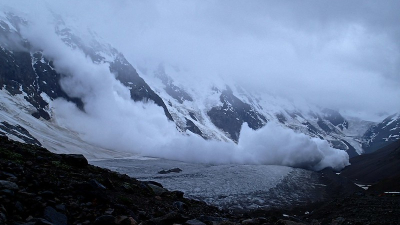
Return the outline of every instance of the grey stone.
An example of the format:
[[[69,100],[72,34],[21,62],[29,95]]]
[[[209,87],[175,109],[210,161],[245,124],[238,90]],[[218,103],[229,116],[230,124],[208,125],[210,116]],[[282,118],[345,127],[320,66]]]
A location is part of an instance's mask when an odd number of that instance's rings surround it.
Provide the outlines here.
[[[18,185],[13,182],[8,181],[4,180],[0,180],[0,189],[18,190],[19,189]]]
[[[189,225],[206,225],[206,224],[196,219],[192,219],[192,220],[185,221],[187,222],[184,224]]]
[[[56,211],[53,207],[47,206],[44,211],[44,218],[50,222],[59,225],[67,225],[67,217],[66,215]]]
[[[151,184],[147,184],[153,191],[156,195],[160,196],[164,193],[168,191],[167,190],[163,188],[156,185]]]
[[[184,203],[180,201],[175,201],[173,204],[173,206],[177,208],[179,211],[183,211],[188,209],[188,206]]]
[[[87,166],[88,164],[88,162],[86,158],[81,154],[61,154],[61,156],[64,162],[68,164],[73,166],[82,168]]]
[[[59,225],[55,223],[53,223],[45,219],[41,218],[34,218],[27,223],[30,224],[32,222],[34,222],[34,225]]]
[[[105,190],[106,188],[105,186],[96,180],[94,179],[93,179],[89,181],[89,183],[93,188],[98,189]]]
[[[96,219],[93,224],[96,225],[112,225],[116,224],[115,221],[115,217],[110,215],[104,215],[102,216],[101,216],[97,218]]]
[[[188,220],[188,218],[184,218],[181,214],[175,212],[171,212],[161,217],[154,218],[149,221],[156,224],[167,224],[182,223]]]

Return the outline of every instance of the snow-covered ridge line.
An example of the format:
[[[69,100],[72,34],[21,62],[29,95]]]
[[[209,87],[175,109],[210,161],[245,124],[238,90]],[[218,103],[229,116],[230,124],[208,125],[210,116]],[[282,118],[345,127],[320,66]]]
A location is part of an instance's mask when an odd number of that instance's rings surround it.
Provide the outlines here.
[[[62,119],[67,130],[77,132],[77,137],[95,145],[101,145],[105,149],[118,149],[122,152],[133,152],[145,155],[185,160],[214,160],[218,163],[272,163],[309,168],[323,168],[326,158],[339,156],[337,162],[332,161],[328,162],[338,164],[338,168],[346,165],[343,152],[331,148],[342,149],[353,155],[360,153],[360,139],[349,137],[344,133],[351,125],[340,113],[330,110],[321,110],[316,107],[301,109],[287,101],[267,94],[258,94],[235,85],[220,83],[195,87],[187,87],[176,82],[173,77],[173,70],[162,71],[149,69],[147,74],[138,74],[136,70],[122,54],[110,46],[99,41],[96,36],[74,33],[65,23],[54,34],[48,36],[41,34],[35,38],[50,39],[39,44],[37,40],[31,43],[35,51],[29,53],[29,60],[24,54],[9,52],[11,61],[15,59],[14,68],[20,68],[23,63],[30,65],[32,82],[25,80],[29,75],[21,73],[17,89],[13,90],[14,77],[8,77],[10,82],[4,87],[12,95],[25,95],[26,99],[34,108],[29,112],[40,120],[47,119],[49,123],[56,122],[57,127]],[[57,101],[62,110],[58,114],[51,110],[53,101]],[[303,151],[309,151],[309,160],[295,155]],[[222,156],[216,160],[213,156],[214,147]],[[66,103],[59,99],[65,99],[75,104]],[[282,140],[279,144],[271,139]],[[89,37],[85,41],[80,37]],[[269,153],[271,160],[266,159]],[[294,143],[286,143],[291,139]],[[275,133],[269,129],[276,129]],[[289,160],[285,159],[286,153]]]

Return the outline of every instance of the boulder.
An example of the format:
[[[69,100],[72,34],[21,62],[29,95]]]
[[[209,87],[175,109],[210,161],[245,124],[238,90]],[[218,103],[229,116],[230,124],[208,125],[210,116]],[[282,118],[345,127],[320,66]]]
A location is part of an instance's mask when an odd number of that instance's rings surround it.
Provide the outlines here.
[[[162,170],[157,173],[160,174],[164,174],[175,173],[179,173],[183,171],[179,168],[174,168],[172,169],[166,170]]]
[[[44,211],[44,218],[48,221],[54,224],[61,225],[67,225],[67,216],[64,214],[60,213],[53,208],[54,207],[47,206]]]
[[[153,191],[155,195],[160,196],[164,193],[168,192],[167,191],[167,190],[163,188],[153,184],[148,183],[150,184],[147,184],[152,190]]]
[[[0,189],[18,190],[19,189],[17,184],[16,183],[4,180],[0,180]]]
[[[86,158],[81,154],[60,154],[61,158],[62,156],[62,161],[70,165],[75,167],[82,168],[86,167],[88,164],[88,162]]]
[[[206,224],[196,219],[194,219],[186,221],[185,225],[206,225]]]
[[[115,222],[115,217],[110,215],[104,215],[102,216],[101,216],[97,218],[96,219],[93,224],[96,225],[113,225],[117,224]]]

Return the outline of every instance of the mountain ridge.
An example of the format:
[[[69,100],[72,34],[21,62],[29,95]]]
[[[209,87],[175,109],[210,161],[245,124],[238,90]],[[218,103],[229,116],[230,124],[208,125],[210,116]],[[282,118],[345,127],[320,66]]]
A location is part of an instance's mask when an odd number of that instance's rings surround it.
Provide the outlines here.
[[[366,137],[351,137],[345,134],[351,125],[339,112],[329,109],[305,112],[294,107],[287,109],[281,106],[272,106],[269,102],[254,93],[246,91],[240,87],[227,85],[203,90],[206,99],[198,99],[186,88],[175,84],[174,79],[160,66],[154,73],[155,78],[160,80],[161,86],[148,79],[143,79],[136,70],[126,59],[122,53],[107,44],[102,44],[95,38],[84,41],[70,30],[63,21],[59,20],[55,27],[55,32],[64,43],[71,48],[80,50],[96,64],[106,63],[109,67],[110,71],[129,90],[132,101],[151,101],[162,108],[167,119],[174,122],[178,130],[184,133],[194,133],[205,139],[210,139],[237,143],[239,139],[241,128],[244,123],[254,130],[260,129],[271,121],[275,121],[285,127],[312,137],[328,141],[332,147],[346,151],[351,157],[363,153]],[[51,59],[46,58],[43,51],[31,47],[31,43],[23,37],[18,28],[20,26],[27,26],[29,22],[11,14],[6,14],[7,18],[0,20],[1,25],[0,32],[1,40],[8,40],[0,43],[1,48],[0,53],[0,84],[11,96],[20,95],[37,110],[29,112],[37,119],[41,118],[51,121],[54,115],[49,107],[49,102],[62,98],[74,103],[80,110],[85,110],[85,106],[81,99],[69,96],[64,90],[59,80],[66,76],[55,69]],[[11,39],[14,45],[26,46],[21,49],[14,49],[10,44],[10,37],[18,39]],[[367,142],[371,144],[371,139]],[[15,126],[19,124],[11,124]]]

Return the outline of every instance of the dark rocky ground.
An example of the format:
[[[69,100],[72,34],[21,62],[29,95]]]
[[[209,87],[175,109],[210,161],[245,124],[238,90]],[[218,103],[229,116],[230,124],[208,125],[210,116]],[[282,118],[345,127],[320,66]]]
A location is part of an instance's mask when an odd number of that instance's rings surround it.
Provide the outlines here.
[[[361,155],[350,159],[351,166],[345,168],[341,173],[342,176],[358,181],[359,183],[372,184],[383,180],[384,179],[390,179],[394,181],[398,180],[397,181],[397,185],[393,185],[394,190],[400,191],[399,179],[392,179],[397,176],[398,178],[400,175],[400,139],[372,153],[368,154]]]
[[[128,224],[267,224],[285,224],[289,225],[318,224],[400,224],[400,196],[379,195],[379,191],[373,192],[358,192],[348,197],[336,199],[328,202],[295,209],[290,211],[280,210],[244,212],[235,214],[223,211],[201,202],[184,198],[182,192],[164,190],[160,184],[153,182],[142,182],[130,177],[87,164],[87,160],[79,155],[60,155],[54,154],[41,147],[10,141],[5,137],[0,137],[0,224],[23,224],[27,225],[44,224],[62,225],[67,224],[95,224],[99,225]]]

